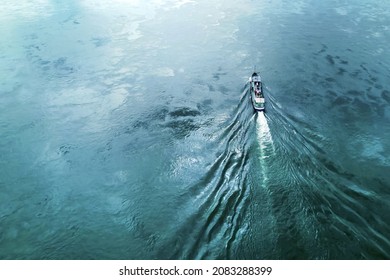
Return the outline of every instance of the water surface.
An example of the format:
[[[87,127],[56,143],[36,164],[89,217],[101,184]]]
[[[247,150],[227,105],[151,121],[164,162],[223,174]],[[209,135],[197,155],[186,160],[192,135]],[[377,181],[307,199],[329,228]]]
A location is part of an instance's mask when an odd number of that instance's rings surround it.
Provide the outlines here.
[[[390,259],[390,126],[390,59],[390,4],[385,1],[270,1],[177,1],[173,0],[139,1],[104,1],[4,0],[0,8],[0,259]],[[267,114],[254,114],[249,99],[247,81],[255,65],[263,78],[267,102]]]

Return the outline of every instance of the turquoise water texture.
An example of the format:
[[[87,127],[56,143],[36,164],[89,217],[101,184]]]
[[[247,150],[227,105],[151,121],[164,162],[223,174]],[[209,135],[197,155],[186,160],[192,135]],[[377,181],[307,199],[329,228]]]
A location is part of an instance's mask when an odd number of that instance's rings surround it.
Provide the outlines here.
[[[240,1],[204,0],[104,1],[2,0],[0,4],[0,259],[390,259],[390,2],[353,0],[299,1],[275,0]],[[247,81],[255,65],[263,80],[266,100],[266,113],[254,113],[249,97]]]

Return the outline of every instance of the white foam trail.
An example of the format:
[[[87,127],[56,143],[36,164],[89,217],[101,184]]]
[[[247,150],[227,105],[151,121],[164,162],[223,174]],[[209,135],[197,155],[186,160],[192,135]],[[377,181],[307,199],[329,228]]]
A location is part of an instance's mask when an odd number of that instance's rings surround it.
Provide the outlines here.
[[[267,120],[263,112],[258,112],[256,120],[256,130],[257,138],[259,146],[260,153],[259,158],[262,169],[263,177],[263,186],[266,186],[268,181],[268,169],[267,158],[274,156],[275,152],[274,144],[270,130],[268,125]]]
[[[256,124],[256,129],[257,137],[262,155],[264,157],[268,157],[275,153],[274,143],[272,137],[268,124],[267,120],[263,112],[259,112],[257,113]],[[266,149],[268,153],[268,154],[263,153]],[[271,152],[272,151],[272,154],[269,154]]]

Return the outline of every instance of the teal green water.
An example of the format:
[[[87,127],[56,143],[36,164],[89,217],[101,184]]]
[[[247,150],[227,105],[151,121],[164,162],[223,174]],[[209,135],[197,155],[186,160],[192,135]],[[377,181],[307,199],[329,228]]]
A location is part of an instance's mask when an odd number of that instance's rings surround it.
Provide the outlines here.
[[[390,259],[390,52],[390,1],[309,1],[202,1],[171,0],[149,1],[104,1],[4,0],[0,5],[0,259]],[[255,64],[263,79],[267,104],[265,114],[253,112],[246,83]]]

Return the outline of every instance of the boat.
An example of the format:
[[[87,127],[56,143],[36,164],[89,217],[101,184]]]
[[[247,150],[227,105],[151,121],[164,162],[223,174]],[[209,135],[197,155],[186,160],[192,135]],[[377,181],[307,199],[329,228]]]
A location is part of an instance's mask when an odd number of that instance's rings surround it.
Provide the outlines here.
[[[263,88],[261,78],[256,72],[254,72],[249,79],[250,85],[250,96],[254,110],[257,111],[265,111],[265,100],[263,92]]]

